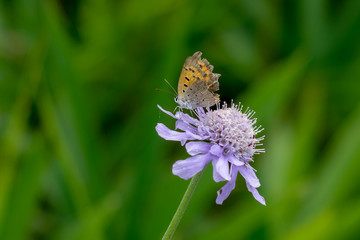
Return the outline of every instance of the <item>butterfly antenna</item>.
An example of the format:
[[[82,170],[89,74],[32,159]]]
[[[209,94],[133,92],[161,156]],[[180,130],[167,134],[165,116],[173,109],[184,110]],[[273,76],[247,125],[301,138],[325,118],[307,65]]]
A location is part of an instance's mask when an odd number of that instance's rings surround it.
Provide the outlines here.
[[[164,80],[171,88],[174,92],[176,97],[177,93],[177,92],[173,86],[165,79]]]
[[[157,91],[168,93],[174,96],[175,97],[177,96],[175,95],[174,94],[174,93],[170,91],[162,89],[155,88],[156,92]]]

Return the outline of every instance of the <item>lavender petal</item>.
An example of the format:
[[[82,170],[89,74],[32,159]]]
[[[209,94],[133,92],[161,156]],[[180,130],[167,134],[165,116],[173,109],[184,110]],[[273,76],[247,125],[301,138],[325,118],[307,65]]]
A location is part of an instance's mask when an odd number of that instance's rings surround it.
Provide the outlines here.
[[[174,163],[172,171],[174,175],[176,175],[186,180],[192,177],[197,173],[199,172],[211,161],[212,157],[210,154],[200,154],[202,155],[197,155],[184,160],[180,160]]]
[[[183,121],[193,125],[197,125],[199,122],[199,120],[198,120],[194,118],[193,118],[187,114],[186,114],[182,112],[178,112],[175,114],[175,118]]]
[[[217,195],[216,203],[220,205],[224,202],[223,201],[227,199],[231,192],[235,187],[235,184],[237,176],[237,172],[236,171],[234,175],[233,173],[231,180],[224,185],[218,192],[217,190]]]
[[[240,166],[244,165],[244,162],[241,161],[236,157],[232,154],[228,154],[227,157],[228,161],[232,164],[237,165],[235,166]]]
[[[188,153],[193,156],[202,153],[208,153],[212,145],[209,143],[204,142],[200,141],[195,141],[193,142],[188,142],[185,146]]]
[[[165,139],[165,140],[178,141],[185,141],[189,139],[186,133],[184,132],[179,132],[171,130],[163,124],[162,123],[158,123],[155,128],[159,136]]]
[[[210,150],[210,153],[216,156],[221,157],[223,154],[223,148],[218,145],[214,144],[213,145]]]
[[[248,189],[253,195],[256,200],[265,206],[266,206],[265,200],[259,193],[256,188],[252,186],[248,183],[247,182],[247,187]]]
[[[215,182],[225,181],[226,179],[223,178],[219,173],[216,168],[216,165],[218,161],[218,158],[212,160],[213,170],[213,178]]]
[[[161,111],[170,116],[176,119],[178,118],[170,112],[165,110],[159,105],[156,106],[161,110]]]
[[[250,157],[241,157],[241,160],[245,162],[251,162],[249,161],[253,162],[254,160]]]
[[[187,132],[190,132],[194,134],[198,134],[197,128],[196,128],[188,123],[182,120],[177,120],[175,125],[175,129],[179,129]]]
[[[216,170],[219,174],[219,175],[223,177],[224,179],[229,181],[231,178],[229,172],[229,166],[228,162],[225,157],[221,156],[218,160],[216,164]]]
[[[260,186],[260,184],[259,180],[256,175],[253,169],[247,164],[238,167],[240,174],[243,176],[247,183],[249,183],[252,187],[256,188]]]
[[[189,131],[187,131],[186,134],[188,136],[188,140],[206,140],[209,138],[206,136],[201,136],[200,134],[196,134]]]

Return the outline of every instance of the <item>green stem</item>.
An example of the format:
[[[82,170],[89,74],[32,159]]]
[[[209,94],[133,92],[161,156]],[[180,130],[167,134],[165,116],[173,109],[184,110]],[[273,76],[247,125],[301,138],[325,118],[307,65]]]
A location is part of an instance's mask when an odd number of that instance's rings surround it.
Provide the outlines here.
[[[192,196],[194,191],[197,186],[202,175],[204,170],[202,170],[193,177],[181,201],[176,212],[173,217],[164,235],[163,236],[162,240],[170,240],[172,237],[184,213]]]

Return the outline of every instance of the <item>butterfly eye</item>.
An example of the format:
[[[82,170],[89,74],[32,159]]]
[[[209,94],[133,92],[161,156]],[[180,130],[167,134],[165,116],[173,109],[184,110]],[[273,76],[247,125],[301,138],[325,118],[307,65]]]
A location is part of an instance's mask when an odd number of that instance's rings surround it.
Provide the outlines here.
[[[176,97],[174,99],[176,103],[178,101],[178,97]]]

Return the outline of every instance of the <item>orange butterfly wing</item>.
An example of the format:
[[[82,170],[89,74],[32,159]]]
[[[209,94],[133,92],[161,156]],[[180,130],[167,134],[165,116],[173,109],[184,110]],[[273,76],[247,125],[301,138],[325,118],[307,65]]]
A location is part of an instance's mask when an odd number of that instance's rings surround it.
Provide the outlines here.
[[[178,85],[178,98],[180,103],[184,101],[186,102],[193,103],[195,108],[198,104],[198,99],[196,97],[185,93],[194,92],[194,90],[190,87],[196,82],[196,86],[198,86],[196,90],[201,91],[198,96],[203,96],[208,103],[210,107],[211,106],[220,101],[218,94],[213,93],[219,89],[218,77],[219,78],[221,74],[212,73],[213,67],[206,59],[201,59],[202,52],[198,51],[191,56],[186,59],[181,72]]]

